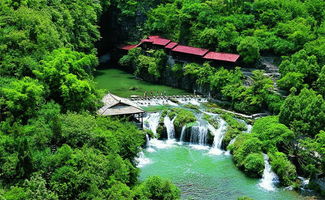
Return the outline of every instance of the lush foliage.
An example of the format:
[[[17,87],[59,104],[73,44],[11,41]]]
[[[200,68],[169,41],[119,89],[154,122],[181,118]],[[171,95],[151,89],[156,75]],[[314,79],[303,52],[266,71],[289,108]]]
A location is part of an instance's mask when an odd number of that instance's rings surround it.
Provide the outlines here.
[[[270,165],[271,163],[272,168],[277,175],[279,176],[280,180],[283,185],[288,185],[292,184],[293,181],[295,181],[297,175],[296,174],[296,169],[294,165],[290,162],[285,154],[280,152],[276,152],[272,154],[271,154],[270,158],[271,160]]]
[[[125,120],[101,117],[94,114],[99,106],[99,95],[95,88],[93,81],[93,73],[98,63],[95,44],[100,38],[98,23],[103,10],[107,10],[110,3],[108,0],[95,1],[89,0],[62,1],[32,0],[17,1],[13,0],[0,1],[0,118],[0,199],[20,200],[27,199],[46,199],[50,200],[65,199],[153,199],[179,199],[179,191],[174,185],[167,181],[155,178],[139,183],[136,157],[141,150],[145,136],[135,125]],[[157,75],[154,67],[150,67],[150,73]],[[157,52],[156,57],[164,57]],[[141,65],[149,64],[144,60]],[[135,198],[140,193],[141,197]]]
[[[235,162],[236,166],[237,166],[242,169],[243,169],[246,174],[252,177],[261,177],[264,169],[264,160],[261,152],[261,148],[262,142],[257,138],[249,134],[241,134],[240,137],[239,135],[233,145],[230,145],[230,149],[233,153],[233,158]]]
[[[237,49],[243,57],[243,60],[248,63],[258,59],[260,52],[272,52],[278,54],[285,55],[292,53],[305,47],[304,45],[319,39],[324,32],[324,13],[322,12],[325,6],[324,2],[316,0],[303,1],[295,0],[288,1],[284,0],[232,1],[217,1],[197,0],[193,1],[179,0],[172,0],[153,9],[148,14],[148,18],[146,22],[146,32],[153,34],[163,35],[174,40],[196,46],[213,50],[233,52]]]
[[[187,124],[191,123],[196,121],[196,119],[195,115],[191,111],[179,108],[174,108],[169,111],[171,112],[168,112],[168,115],[170,119],[174,119],[174,126],[180,128],[186,125]]]
[[[325,120],[325,100],[321,95],[317,95],[313,90],[303,89],[297,96],[293,94],[287,97],[284,104],[279,116],[280,122],[290,127],[298,133],[304,135],[315,136],[318,132],[324,128]]]
[[[125,66],[123,67],[128,67],[132,66],[134,69],[134,74],[139,77],[145,77],[146,79],[157,80],[161,77],[161,73],[165,64],[166,64],[167,57],[164,51],[162,50],[150,50],[145,52],[140,49],[142,48],[135,48],[131,50],[130,50],[127,55],[123,56],[119,61],[120,65]]]

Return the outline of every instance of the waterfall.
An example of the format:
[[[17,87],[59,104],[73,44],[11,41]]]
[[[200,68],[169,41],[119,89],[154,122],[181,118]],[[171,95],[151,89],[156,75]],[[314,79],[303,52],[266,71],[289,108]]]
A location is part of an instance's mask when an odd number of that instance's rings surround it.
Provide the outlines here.
[[[237,137],[234,138],[230,141],[228,145],[234,144],[234,142],[235,142]]]
[[[206,145],[207,141],[208,128],[207,130],[206,126],[202,126],[201,123],[197,126],[193,126],[191,129],[190,143],[193,144]]]
[[[157,128],[159,124],[160,114],[159,112],[156,113],[148,113],[145,119],[144,118],[145,123],[144,124],[144,128],[152,131],[156,137],[157,133]]]
[[[270,191],[274,191],[276,189],[275,184],[276,183],[278,182],[278,178],[276,174],[273,172],[269,163],[269,158],[267,154],[263,154],[264,159],[265,167],[261,181],[258,185],[266,190]]]
[[[211,131],[214,136],[214,139],[212,147],[210,151],[211,154],[214,154],[219,155],[225,152],[221,149],[222,141],[223,140],[227,125],[225,121],[222,119],[220,119],[220,122],[219,127],[220,128],[216,129],[211,125],[209,123],[208,128]]]
[[[245,122],[247,126],[247,130],[244,132],[248,133],[251,133],[252,127],[252,125],[248,124]]]
[[[187,125],[183,126],[181,131],[180,142],[184,142],[184,141],[185,137],[184,139],[185,135],[186,131],[185,133],[186,129],[186,126]]]
[[[150,142],[150,138],[148,134],[146,134],[146,146],[149,146]]]
[[[146,158],[144,153],[142,152],[141,151],[138,155],[138,159],[137,157],[136,159],[138,163],[137,167],[138,166],[140,168],[146,165],[151,163],[151,160],[148,158]]]
[[[308,192],[313,190],[307,188],[307,187],[309,184],[310,180],[300,176],[296,177],[300,180],[301,180],[300,190],[301,189],[303,191],[307,191]]]
[[[229,143],[228,146],[232,144],[234,144],[235,140],[236,142],[237,137],[233,138]],[[227,150],[225,153],[225,155],[231,155],[230,150]]]
[[[170,120],[170,119],[167,114],[164,118],[164,124],[167,130],[167,136],[168,140],[176,138],[175,137],[175,130],[174,125],[173,123],[176,118],[176,117],[172,120]]]

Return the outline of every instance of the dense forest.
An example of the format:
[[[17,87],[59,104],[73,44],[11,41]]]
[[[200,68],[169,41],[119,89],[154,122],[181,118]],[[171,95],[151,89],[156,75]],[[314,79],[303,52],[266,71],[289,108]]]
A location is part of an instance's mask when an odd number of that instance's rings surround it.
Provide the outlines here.
[[[100,117],[94,114],[100,104],[100,93],[95,88],[93,80],[93,73],[98,63],[96,52],[95,43],[100,38],[100,34],[98,25],[100,17],[107,9],[110,1],[75,0],[59,1],[36,0],[16,1],[6,0],[0,2],[0,77],[1,88],[0,94],[0,199],[12,200],[41,199],[174,199],[179,196],[179,190],[168,181],[154,176],[141,183],[137,180],[139,171],[136,167],[136,157],[145,141],[145,134],[132,124],[122,120]]]
[[[196,63],[176,64],[170,67],[175,76],[186,77],[200,87],[206,88],[217,98],[231,103],[224,106],[229,109],[244,113],[254,113],[267,111],[273,115],[256,120],[251,134],[244,134],[238,124],[227,121],[230,125],[226,135],[228,142],[239,134],[237,141],[229,146],[236,166],[252,177],[262,174],[263,152],[269,155],[273,169],[279,176],[283,185],[294,185],[298,175],[314,179],[325,174],[325,1],[318,0],[141,0],[0,0],[0,199],[16,200],[39,199],[180,199],[180,190],[169,181],[158,177],[151,177],[141,183],[138,179],[139,171],[136,158],[145,142],[145,132],[123,119],[102,117],[95,114],[101,105],[102,91],[96,89],[93,75],[98,65],[98,50],[105,51],[105,42],[110,42],[109,48],[119,41],[132,43],[148,35],[160,35],[186,45],[226,52],[239,53],[243,59],[243,66],[259,68],[259,60],[264,54],[282,57],[279,66],[280,78],[276,81],[264,75],[263,69],[254,71],[249,85],[239,67],[232,69],[211,66],[209,62],[202,65]],[[133,70],[136,76],[158,83],[167,68],[167,54],[161,50],[146,51],[136,47],[118,61],[125,70]],[[321,191],[316,183],[312,188]],[[278,89],[284,90],[285,95],[279,93]],[[110,30],[101,26],[106,23]],[[101,35],[100,30],[107,35]]]
[[[242,57],[242,67],[259,69],[252,72],[249,85],[240,68],[214,67],[207,62],[202,65],[197,63],[177,63],[169,67],[176,77],[185,77],[193,81],[198,87],[205,88],[219,99],[231,102],[226,107],[230,109],[244,113],[258,113],[266,110],[274,115],[259,119],[254,123],[253,134],[244,134],[236,127],[230,127],[226,134],[228,141],[241,134],[235,143],[229,147],[233,153],[235,164],[251,177],[261,176],[264,168],[261,151],[269,154],[272,167],[279,176],[283,185],[290,185],[294,184],[297,174],[313,178],[324,175],[325,165],[324,155],[325,145],[325,102],[324,98],[325,42],[324,2],[317,0],[300,1],[296,0],[285,1],[279,0],[231,1],[218,0],[214,1],[199,1],[176,0],[162,3],[147,12],[147,19],[137,31],[145,35],[158,35],[171,39],[182,44],[224,52],[239,53]],[[153,81],[159,81],[166,71],[168,57],[163,50],[148,50],[136,48],[131,50],[119,60],[120,65],[127,69],[131,67],[136,75],[145,79]],[[265,74],[259,63],[260,59],[263,55],[270,55],[281,57],[279,65],[280,76],[278,80],[273,79]],[[146,8],[141,2],[129,1],[128,6],[121,8],[122,19],[134,16],[134,10],[140,11]],[[136,24],[135,29],[140,26]]]

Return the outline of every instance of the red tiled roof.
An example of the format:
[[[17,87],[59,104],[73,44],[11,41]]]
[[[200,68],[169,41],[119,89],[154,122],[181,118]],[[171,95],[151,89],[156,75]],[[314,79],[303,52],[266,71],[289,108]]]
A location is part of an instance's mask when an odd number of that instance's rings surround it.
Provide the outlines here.
[[[173,49],[171,50],[175,52],[179,52],[189,54],[201,56],[203,56],[210,50],[198,48],[187,46],[179,45],[177,46]]]
[[[138,45],[126,45],[121,47],[120,48],[120,49],[124,50],[128,50],[127,51],[132,49],[138,47]]]
[[[161,45],[164,46],[171,42],[171,41],[167,39],[161,38],[157,37],[159,38],[154,38],[153,40],[153,44],[157,45]]]
[[[214,52],[210,52],[206,54],[203,58],[207,59],[223,61],[232,62],[236,62],[240,56],[241,55],[236,54],[224,53]]]
[[[160,36],[148,36],[149,40],[150,39],[160,38]]]
[[[142,39],[140,43],[142,44],[143,43],[152,43],[154,41],[151,39]]]
[[[173,49],[174,47],[178,45],[179,44],[175,42],[171,42],[166,46],[164,47],[168,49]]]

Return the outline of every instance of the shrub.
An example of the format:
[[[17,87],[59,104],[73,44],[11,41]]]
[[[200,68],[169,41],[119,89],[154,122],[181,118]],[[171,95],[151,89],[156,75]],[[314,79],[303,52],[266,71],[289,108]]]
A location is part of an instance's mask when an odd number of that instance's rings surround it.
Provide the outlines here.
[[[262,143],[259,139],[250,134],[243,134],[239,136],[238,136],[234,144],[229,146],[229,148],[233,153],[233,158],[235,163],[237,167],[244,170],[245,173],[249,176],[256,177],[260,177],[262,174],[263,169],[264,171],[264,163],[262,168],[260,164],[257,163],[261,163],[260,160],[255,154],[259,154],[261,153],[261,149]],[[253,169],[252,166],[260,166],[256,169],[258,170]]]
[[[221,117],[227,122],[228,126],[230,126],[232,128],[237,129],[243,131],[247,130],[247,128],[245,124],[246,123],[240,122],[234,118],[231,114],[225,113],[226,114],[222,114]]]
[[[234,129],[230,127],[227,127],[227,130],[224,137],[222,142],[225,148],[226,147],[227,147],[231,140],[235,138],[238,135],[242,133],[242,132],[237,129]]]
[[[172,108],[168,114],[168,115],[172,120],[175,116],[176,117],[174,121],[174,126],[177,128],[183,127],[185,125],[189,123],[195,122],[196,120],[196,119],[195,115],[191,111],[179,108],[173,108],[173,110]]]
[[[180,197],[180,190],[168,180],[165,180],[159,177],[153,176],[154,177],[150,177],[143,182],[140,186],[136,187],[134,191],[135,195],[135,199],[147,199],[164,200],[179,199]]]
[[[296,178],[297,176],[296,169],[294,165],[289,161],[284,153],[280,152],[275,152],[275,153],[270,155],[270,159],[271,161],[270,163],[274,172],[278,175],[280,180],[282,184],[286,186],[291,185]]]
[[[203,119],[209,122],[209,124],[210,124],[215,128],[217,129],[219,127],[219,123],[218,119],[215,118],[210,115],[204,114],[203,115]]]
[[[259,177],[262,175],[264,168],[264,162],[263,155],[260,153],[253,153],[251,154],[250,154],[245,158],[244,163],[245,172],[250,176],[253,177]]]

